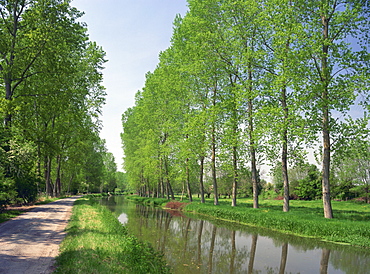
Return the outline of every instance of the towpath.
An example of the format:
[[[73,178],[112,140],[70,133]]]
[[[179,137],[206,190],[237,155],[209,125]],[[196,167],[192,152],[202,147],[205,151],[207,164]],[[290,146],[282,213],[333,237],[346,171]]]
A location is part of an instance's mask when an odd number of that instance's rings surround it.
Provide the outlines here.
[[[30,211],[20,215],[15,218],[0,224],[0,273],[19,274],[25,273],[30,274],[51,273],[54,269],[54,258],[58,255],[59,245],[65,236],[65,228],[70,217],[74,201],[81,196],[76,196],[59,200],[45,205],[41,205],[36,207]]]

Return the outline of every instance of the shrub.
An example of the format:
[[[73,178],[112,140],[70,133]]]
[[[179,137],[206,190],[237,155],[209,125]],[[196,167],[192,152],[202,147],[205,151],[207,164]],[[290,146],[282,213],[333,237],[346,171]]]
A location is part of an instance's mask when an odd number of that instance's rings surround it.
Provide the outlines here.
[[[18,177],[20,178],[16,178],[15,183],[16,190],[18,193],[18,197],[21,198],[23,203],[32,203],[36,201],[37,195],[37,186],[35,182],[36,179],[31,177],[26,178],[24,177]]]
[[[6,178],[8,179],[3,179],[0,183],[0,211],[2,211],[8,205],[13,201],[15,200],[17,196],[17,192],[15,189],[15,183],[12,179]]]
[[[180,210],[189,203],[184,203],[177,201],[171,201],[169,202],[165,205],[165,208],[176,210]]]

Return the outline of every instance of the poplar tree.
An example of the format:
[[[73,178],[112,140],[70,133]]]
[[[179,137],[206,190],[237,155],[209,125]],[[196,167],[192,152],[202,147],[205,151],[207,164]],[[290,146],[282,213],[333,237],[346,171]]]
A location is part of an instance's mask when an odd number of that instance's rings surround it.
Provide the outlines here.
[[[301,41],[301,46],[305,51],[306,55],[301,57],[307,66],[307,84],[306,89],[310,106],[306,107],[313,122],[321,121],[310,125],[321,132],[322,140],[322,188],[324,211],[325,218],[333,218],[333,213],[331,205],[330,184],[330,170],[331,156],[333,152],[332,141],[337,129],[337,117],[348,112],[350,107],[354,104],[357,97],[360,93],[365,93],[365,98],[369,97],[367,88],[369,76],[369,69],[368,65],[369,55],[367,41],[369,9],[366,1],[356,0],[351,1],[324,0],[311,2],[296,2],[295,6],[305,15],[305,30],[307,38]],[[357,45],[349,43],[349,40],[356,41]],[[366,87],[363,91],[358,88]]]
[[[265,125],[264,128],[265,150],[266,158],[273,162],[279,156],[281,165],[283,188],[283,212],[289,211],[289,189],[288,166],[289,162],[292,163],[299,159],[298,155],[302,150],[302,144],[307,134],[304,129],[305,122],[301,114],[304,107],[296,89],[302,81],[300,79],[303,68],[299,66],[300,62],[300,53],[297,40],[304,38],[304,34],[301,19],[294,6],[293,1],[289,0],[285,1],[276,1],[272,0],[266,2],[262,14],[262,23],[264,27],[260,37],[267,56],[267,61],[263,68],[266,72],[263,83],[265,91],[264,104],[262,112],[265,117],[264,121]]]
[[[223,87],[225,76],[220,72],[219,67],[220,63],[215,52],[212,48],[214,45],[212,41],[218,40],[217,35],[213,32],[216,27],[213,17],[218,15],[211,13],[214,3],[206,2],[189,1],[190,11],[185,17],[182,23],[181,29],[175,29],[174,44],[176,49],[179,49],[182,55],[183,64],[182,69],[186,71],[189,77],[190,82],[193,84],[190,96],[193,100],[191,104],[195,114],[191,120],[198,119],[198,129],[194,128],[191,129],[200,134],[199,144],[201,149],[198,151],[200,166],[200,189],[202,197],[203,195],[203,184],[204,166],[206,158],[206,149],[208,145],[210,155],[211,175],[214,200],[214,204],[218,205],[217,161],[217,148],[219,144],[219,129],[223,111],[221,106],[222,100]]]

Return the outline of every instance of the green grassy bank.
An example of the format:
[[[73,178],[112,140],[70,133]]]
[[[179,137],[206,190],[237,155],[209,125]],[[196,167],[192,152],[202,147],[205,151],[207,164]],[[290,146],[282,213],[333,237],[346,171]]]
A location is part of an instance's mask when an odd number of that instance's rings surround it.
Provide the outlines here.
[[[290,212],[282,212],[282,201],[272,200],[260,200],[260,209],[252,209],[253,201],[250,199],[239,199],[237,207],[231,207],[231,199],[221,199],[219,206],[213,206],[213,199],[207,199],[205,204],[201,204],[196,198],[193,203],[187,204],[182,211],[205,215],[221,219],[257,227],[261,227],[300,236],[316,238],[327,241],[363,247],[370,248],[370,205],[362,203],[332,201],[334,215],[334,219],[325,219],[323,216],[322,201],[302,201],[294,200],[290,201],[291,208]],[[154,199],[138,197],[133,196],[131,199],[146,204],[166,204],[162,199]]]
[[[57,268],[55,273],[168,273],[170,272],[161,254],[157,253],[153,248],[130,235],[109,210],[88,198],[81,198],[75,203],[70,221],[67,228],[67,235],[60,247],[60,254],[57,258]]]

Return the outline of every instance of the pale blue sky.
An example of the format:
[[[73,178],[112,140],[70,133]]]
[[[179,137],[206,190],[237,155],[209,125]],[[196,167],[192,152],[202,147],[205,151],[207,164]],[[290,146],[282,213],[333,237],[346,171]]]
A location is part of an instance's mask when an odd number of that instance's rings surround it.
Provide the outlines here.
[[[103,84],[106,88],[107,93],[106,104],[103,109],[103,129],[100,136],[105,139],[108,151],[113,153],[119,170],[122,170],[122,162],[123,152],[121,146],[120,132],[122,132],[121,117],[125,110],[134,105],[134,97],[137,91],[142,89],[144,85],[146,72],[154,70],[158,62],[159,53],[169,47],[172,33],[173,23],[176,14],[186,15],[187,7],[187,0],[73,0],[71,5],[86,13],[80,20],[87,23],[90,40],[97,42],[106,52],[108,61],[105,65]]]

